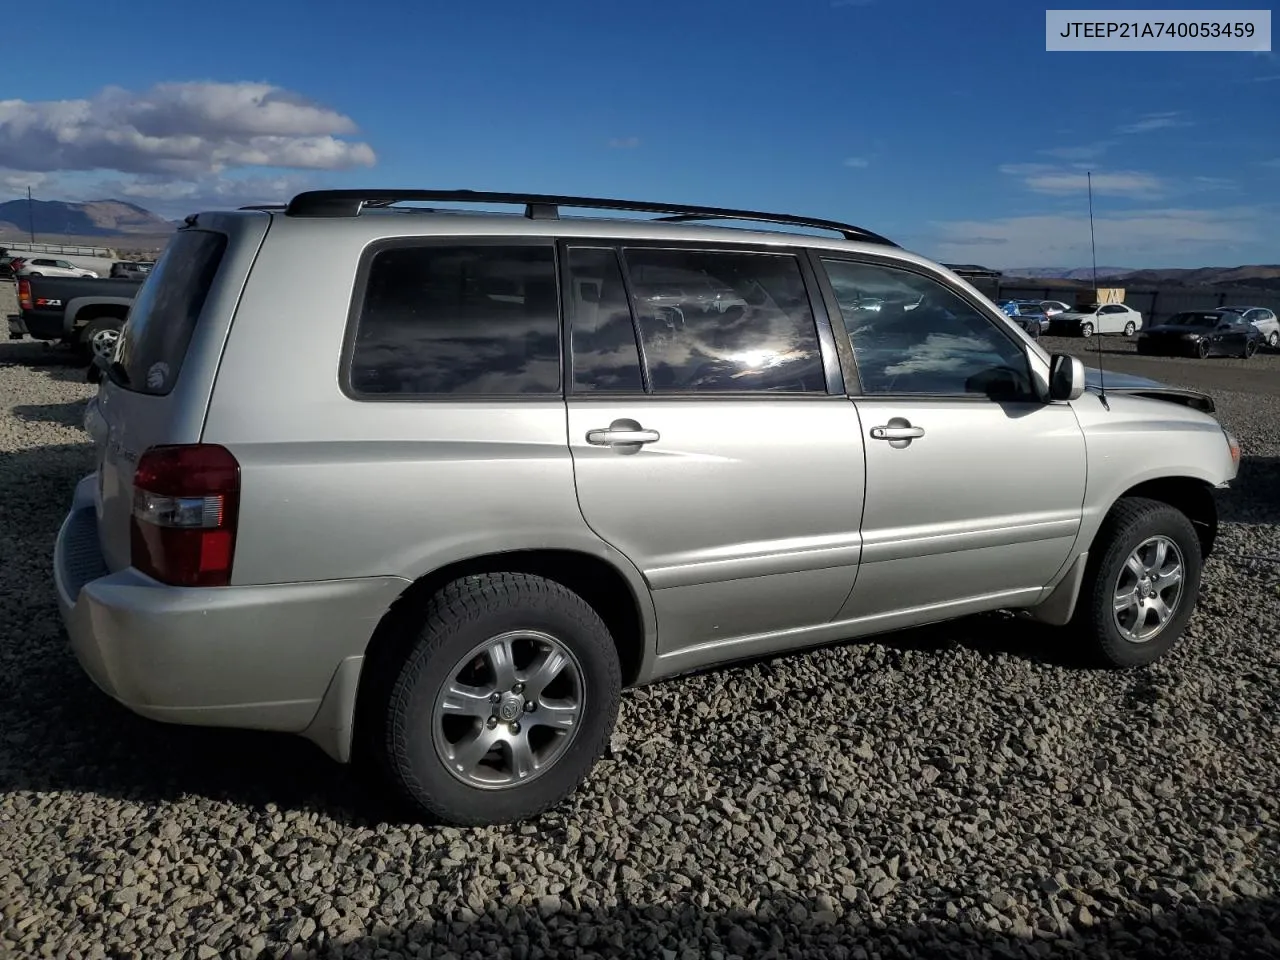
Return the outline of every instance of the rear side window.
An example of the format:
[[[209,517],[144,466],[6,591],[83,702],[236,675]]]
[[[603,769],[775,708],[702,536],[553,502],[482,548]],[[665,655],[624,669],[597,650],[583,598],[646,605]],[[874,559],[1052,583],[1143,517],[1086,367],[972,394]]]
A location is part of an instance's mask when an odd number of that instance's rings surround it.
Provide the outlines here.
[[[118,366],[111,374],[114,383],[132,391],[154,395],[168,395],[176,382],[198,320],[223,258],[227,243],[226,235],[216,232],[187,229],[176,234],[135,297],[122,333],[117,357]]]
[[[428,245],[396,246],[379,250],[371,260],[351,350],[348,387],[354,395],[389,398],[560,395],[561,389],[558,292],[554,248],[549,244]]]

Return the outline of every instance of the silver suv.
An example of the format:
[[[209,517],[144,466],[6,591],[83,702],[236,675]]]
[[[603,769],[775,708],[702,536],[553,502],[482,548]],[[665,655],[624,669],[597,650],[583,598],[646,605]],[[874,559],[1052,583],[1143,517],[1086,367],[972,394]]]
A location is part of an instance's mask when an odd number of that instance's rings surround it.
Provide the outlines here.
[[[1005,608],[1071,630],[1082,648],[1112,667],[1148,664],[1174,646],[1191,616],[1217,526],[1214,493],[1237,475],[1239,448],[1212,417],[1206,397],[1144,384],[1089,390],[1080,360],[1048,354],[958,275],[859,227],[793,216],[598,199],[440,191],[305,192],[286,205],[189,216],[140,291],[85,421],[97,449],[97,470],[78,484],[53,563],[63,616],[79,663],[102,689],[141,715],[168,722],[291,731],[310,738],[340,763],[364,758],[422,814],[447,823],[482,824],[528,818],[572,793],[603,751],[624,688],[707,666]],[[525,204],[524,215],[406,207],[405,203]],[[566,207],[655,216],[559,217]],[[755,228],[705,225],[734,218]]]

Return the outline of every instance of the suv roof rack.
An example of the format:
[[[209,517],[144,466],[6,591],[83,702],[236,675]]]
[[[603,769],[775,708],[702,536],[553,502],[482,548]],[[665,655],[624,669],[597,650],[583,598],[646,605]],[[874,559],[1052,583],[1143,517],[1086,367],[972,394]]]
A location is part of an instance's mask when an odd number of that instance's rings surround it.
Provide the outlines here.
[[[867,229],[836,221],[795,215],[656,202],[519,193],[461,190],[340,189],[309,191],[295,195],[284,208],[285,215],[293,217],[356,217],[366,207],[388,207],[399,202],[410,201],[524,204],[524,216],[530,219],[559,219],[559,207],[653,213],[665,215],[655,219],[670,222],[687,222],[709,220],[736,220],[797,226],[835,231],[848,240],[881,244],[897,247],[896,243]]]

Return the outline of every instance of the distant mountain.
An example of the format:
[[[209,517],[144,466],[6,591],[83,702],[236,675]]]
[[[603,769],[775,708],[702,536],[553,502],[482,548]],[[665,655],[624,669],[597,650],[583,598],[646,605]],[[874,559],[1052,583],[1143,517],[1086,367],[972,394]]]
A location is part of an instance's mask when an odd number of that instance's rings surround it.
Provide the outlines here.
[[[1135,289],[1156,286],[1192,286],[1253,287],[1271,290],[1280,289],[1280,265],[1244,265],[1236,267],[1174,268],[1144,269],[1098,267],[1098,280]],[[1087,285],[1092,281],[1092,268],[1015,268],[1002,271],[1005,281],[1038,280],[1046,282],[1072,282]]]
[[[26,236],[32,228],[38,237],[62,236],[85,237],[124,237],[140,235],[156,236],[174,232],[175,224],[137,205],[119,200],[102,200],[77,203],[61,201],[32,201],[29,209],[27,200],[20,199],[0,203],[0,235],[12,234]]]
[[[1094,269],[1090,267],[1080,268],[1042,267],[1040,268],[1010,268],[1003,271],[1004,275],[1008,277],[1040,279],[1064,279],[1088,281],[1092,279]],[[1134,272],[1132,268],[1099,266],[1096,273],[1099,278],[1121,276]]]

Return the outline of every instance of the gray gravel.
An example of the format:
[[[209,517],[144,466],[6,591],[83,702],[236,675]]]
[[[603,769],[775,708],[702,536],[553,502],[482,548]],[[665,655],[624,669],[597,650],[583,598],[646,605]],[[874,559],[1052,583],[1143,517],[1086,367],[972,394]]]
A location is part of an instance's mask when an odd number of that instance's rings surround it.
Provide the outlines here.
[[[52,540],[76,479],[91,465],[79,419],[90,388],[36,344],[0,346],[0,957],[138,958],[639,956],[652,958],[970,956],[1278,957],[1280,949],[1280,399],[1219,392],[1222,420],[1243,439],[1249,460],[1225,506],[1227,521],[1187,643],[1164,664],[1132,674],[1075,669],[1052,633],[993,616],[665,683],[627,694],[611,751],[583,791],[537,824],[466,832],[400,823],[347,772],[294,738],[159,726],[132,716],[95,691],[65,649],[48,573]]]

